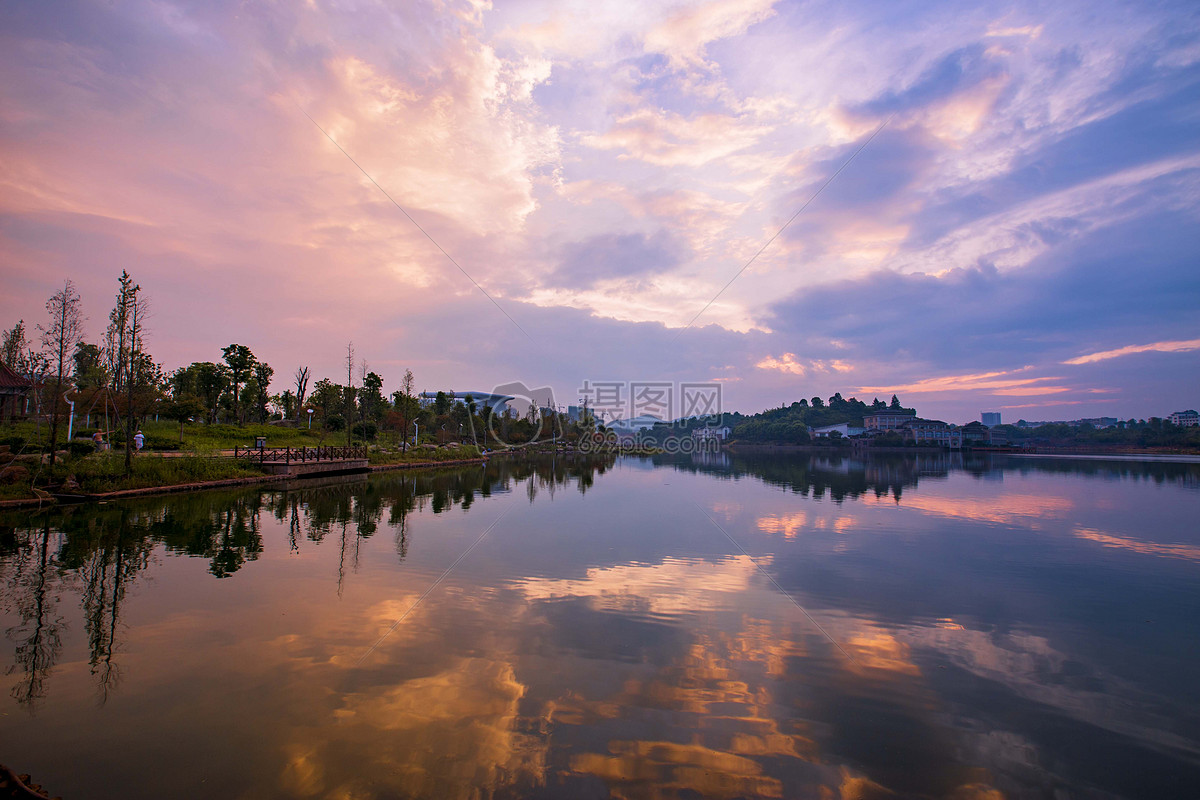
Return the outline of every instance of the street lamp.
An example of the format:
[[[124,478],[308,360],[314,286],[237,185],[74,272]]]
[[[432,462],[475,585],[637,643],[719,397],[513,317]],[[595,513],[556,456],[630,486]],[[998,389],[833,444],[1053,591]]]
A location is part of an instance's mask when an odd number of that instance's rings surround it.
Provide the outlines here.
[[[311,430],[311,426],[312,416],[314,412],[314,408],[307,409],[308,419],[308,429]]]
[[[413,442],[415,446],[419,442],[419,425],[417,421],[412,422],[415,430]]]

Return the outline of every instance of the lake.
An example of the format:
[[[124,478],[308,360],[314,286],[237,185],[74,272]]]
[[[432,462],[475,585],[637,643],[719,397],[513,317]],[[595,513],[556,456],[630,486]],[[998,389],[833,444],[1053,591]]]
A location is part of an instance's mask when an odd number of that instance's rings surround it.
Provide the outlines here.
[[[0,515],[1,668],[0,761],[65,798],[641,798],[678,797],[1195,798],[1200,782],[1200,464],[939,455],[862,459],[770,453],[687,456],[559,458],[152,498]]]

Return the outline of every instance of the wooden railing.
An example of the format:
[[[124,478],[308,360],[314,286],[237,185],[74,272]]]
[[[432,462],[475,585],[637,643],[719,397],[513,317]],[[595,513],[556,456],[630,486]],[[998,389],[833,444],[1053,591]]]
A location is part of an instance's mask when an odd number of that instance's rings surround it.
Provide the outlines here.
[[[235,446],[233,456],[236,459],[260,463],[268,462],[289,464],[354,459],[368,459],[367,446],[329,446],[307,447],[277,447],[247,448]]]

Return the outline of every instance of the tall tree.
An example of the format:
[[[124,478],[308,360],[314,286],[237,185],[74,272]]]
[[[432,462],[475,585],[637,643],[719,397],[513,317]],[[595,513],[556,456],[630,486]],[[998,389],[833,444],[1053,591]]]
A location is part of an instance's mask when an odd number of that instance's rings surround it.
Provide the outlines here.
[[[20,320],[11,329],[4,332],[2,343],[0,347],[0,361],[19,374],[27,375],[27,367],[25,363],[25,352],[29,347],[29,343],[26,338],[24,321]]]
[[[128,359],[126,369],[125,460],[125,474],[130,474],[132,470],[133,436],[138,426],[138,408],[135,404],[136,394],[150,384],[153,365],[143,351],[144,328],[148,305],[144,299],[139,297],[140,285],[134,284],[130,293],[128,305],[124,316],[128,326],[125,340],[128,346]],[[123,273],[123,278],[129,277]]]
[[[355,394],[353,380],[354,356],[353,341],[347,343],[347,383],[344,394],[345,417],[347,445],[352,443],[352,428],[354,423],[353,414],[355,407]]]
[[[382,393],[383,379],[374,372],[367,372],[363,377],[359,400],[361,416],[364,420],[378,420],[383,412],[386,401]]]
[[[70,363],[76,346],[82,339],[84,318],[80,308],[81,300],[71,281],[67,279],[63,289],[53,295],[45,305],[50,318],[46,328],[39,325],[44,352],[49,359],[54,376],[54,390],[49,404],[50,416],[50,467],[52,471],[55,463],[59,417],[65,378],[69,375]]]
[[[312,406],[318,410],[323,424],[329,419],[331,412],[336,410],[341,404],[343,397],[342,387],[326,379],[317,381],[310,399]]]
[[[240,404],[240,388],[252,375],[257,364],[257,360],[249,348],[239,344],[232,344],[222,349],[224,361],[228,367],[228,372],[233,394],[234,415],[239,426],[243,423]]]
[[[128,342],[130,314],[139,290],[126,270],[119,276],[119,288],[114,307],[109,317],[109,323],[106,329],[103,347],[105,366],[112,390],[119,394],[125,389],[129,352]]]
[[[306,366],[296,368],[294,379],[296,388],[295,397],[295,417],[298,422],[302,413],[309,380],[309,368]]]
[[[392,395],[394,407],[400,418],[402,452],[406,452],[406,447],[408,431],[419,412],[419,404],[415,395],[415,380],[411,370],[407,368],[401,381],[401,389]]]
[[[254,385],[254,392],[251,398],[260,422],[266,422],[268,415],[267,405],[270,400],[269,387],[274,371],[267,362],[259,362],[254,365],[253,381]]]
[[[74,354],[74,383],[79,390],[101,388],[107,383],[107,376],[104,370],[102,349],[97,345],[81,341],[76,346]]]

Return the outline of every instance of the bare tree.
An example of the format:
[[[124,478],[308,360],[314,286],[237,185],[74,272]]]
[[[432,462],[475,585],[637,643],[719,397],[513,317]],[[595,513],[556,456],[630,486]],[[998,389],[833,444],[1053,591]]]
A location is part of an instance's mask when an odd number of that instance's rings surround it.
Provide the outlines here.
[[[309,378],[309,368],[306,366],[297,368],[294,378],[296,387],[296,420],[299,421],[306,395]]]
[[[47,301],[46,308],[50,318],[48,327],[37,326],[42,334],[41,339],[44,350],[54,372],[54,390],[49,403],[50,417],[50,467],[52,471],[55,463],[60,406],[64,380],[69,374],[76,345],[82,340],[84,318],[80,309],[81,300],[71,281],[67,280],[63,288]]]

